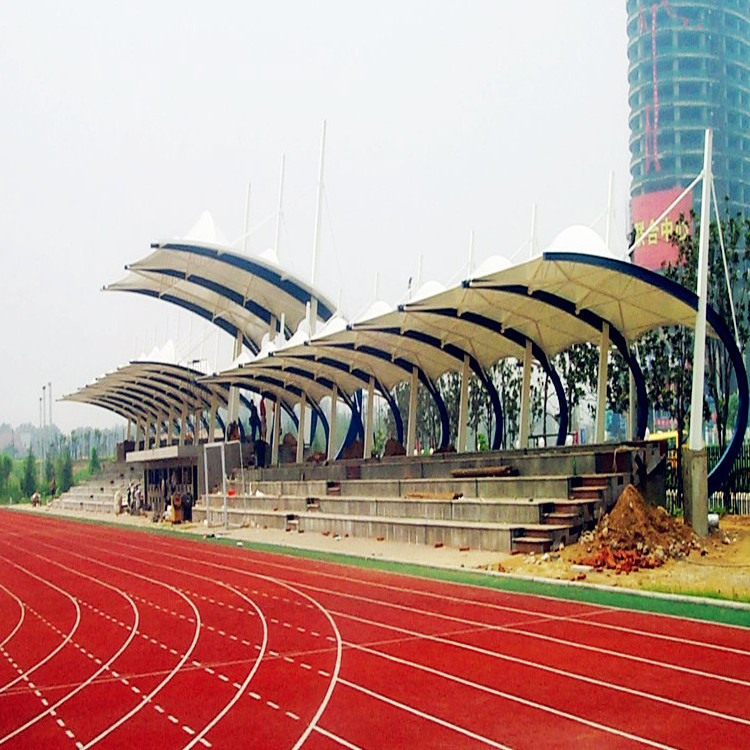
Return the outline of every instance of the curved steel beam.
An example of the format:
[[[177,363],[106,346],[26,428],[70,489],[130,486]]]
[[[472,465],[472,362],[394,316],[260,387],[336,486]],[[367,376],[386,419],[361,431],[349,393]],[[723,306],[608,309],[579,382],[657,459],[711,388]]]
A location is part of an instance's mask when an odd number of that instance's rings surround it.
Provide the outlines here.
[[[154,290],[146,289],[128,289],[129,292],[143,295],[173,303],[179,307],[194,313],[216,325],[235,339],[239,329],[235,326],[222,318],[216,317],[207,309],[173,295],[159,293]],[[253,340],[246,337],[243,332],[243,344],[254,354],[258,354],[259,348]]]
[[[630,350],[622,333],[609,321],[587,309],[577,309],[575,303],[568,299],[542,290],[531,290],[526,286],[518,284],[512,285],[493,285],[483,286],[482,290],[495,291],[534,299],[568,314],[572,317],[582,320],[592,328],[601,332],[605,323],[609,326],[609,338],[619,351],[631,370],[636,388],[637,398],[637,412],[636,437],[641,440],[645,434],[648,412],[648,401],[644,377],[639,364]]]
[[[370,374],[360,368],[352,368],[351,370],[347,364],[338,360],[325,356],[305,355],[295,355],[293,359],[320,363],[330,368],[338,370],[356,378],[364,384],[369,384]],[[403,423],[398,405],[392,395],[385,387],[379,379],[375,377],[375,387],[388,404],[393,415],[396,426],[398,442],[403,443]]]
[[[404,381],[410,377],[412,370],[416,367],[420,383],[431,393],[430,380],[421,368],[413,362],[401,357],[393,357],[391,353],[368,344],[362,345],[356,345],[350,342],[344,343],[339,343],[331,342],[326,345],[331,348],[362,352],[367,355],[394,365],[404,371]],[[403,423],[399,412],[398,424],[401,423],[399,442],[403,443]]]
[[[734,370],[738,386],[738,412],[733,436],[717,464],[708,476],[708,488],[709,496],[723,487],[740,452],[748,422],[748,411],[750,404],[747,373],[742,356],[731,333],[719,314],[712,307],[707,306],[706,314],[707,320],[727,351]],[[698,307],[698,295],[671,280],[639,266],[614,259],[571,253],[558,253],[544,254],[545,259],[571,262],[612,269],[646,282],[672,295],[697,311]]]
[[[558,374],[552,365],[545,353],[538,344],[519,331],[512,328],[506,328],[500,322],[477,313],[469,312],[458,313],[456,308],[447,307],[445,308],[431,308],[424,313],[439,315],[454,319],[466,320],[479,327],[490,331],[516,344],[519,348],[524,349],[528,340],[531,344],[533,355],[552,382],[560,405],[560,413],[558,426],[557,445],[564,445],[569,423],[569,411],[564,389]],[[493,392],[497,400],[496,413],[500,412],[501,407],[499,397],[492,381],[490,379],[490,388],[485,387],[493,399]],[[497,430],[493,443],[493,449],[498,449],[502,443],[502,434],[497,435]],[[410,314],[419,314],[422,310],[409,310]],[[481,368],[478,362],[477,366]]]
[[[342,459],[345,450],[356,440],[358,436],[364,437],[364,427],[361,416],[362,402],[362,390],[360,389],[355,393],[351,403],[352,417],[350,421],[348,430],[338,454],[337,453],[336,460]]]
[[[277,272],[245,256],[201,246],[170,242],[164,243],[154,243],[150,246],[154,249],[174,250],[211,258],[215,260],[248,272],[274,285],[304,305],[312,301],[313,295],[284,275],[282,271]],[[323,300],[318,297],[318,315],[325,321],[334,313]]]

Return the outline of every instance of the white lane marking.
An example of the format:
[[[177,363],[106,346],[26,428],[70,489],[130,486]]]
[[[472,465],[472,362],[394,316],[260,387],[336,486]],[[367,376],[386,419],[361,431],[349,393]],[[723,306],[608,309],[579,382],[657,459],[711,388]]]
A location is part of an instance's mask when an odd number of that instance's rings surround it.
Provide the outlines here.
[[[48,712],[53,716],[57,708],[90,684],[100,675],[110,668],[111,664],[115,662],[130,645],[135,637],[135,633],[140,621],[140,616],[138,608],[134,601],[123,591],[114,586],[83,573],[37,553],[29,553],[39,558],[62,569],[99,584],[121,596],[128,602],[134,614],[134,623],[129,635],[118,650],[96,671],[74,689],[65,695],[50,707],[47,701],[43,699],[42,702],[46,710],[31,719],[27,723],[0,739],[0,743],[31,726],[45,716]]]
[[[364,750],[359,746],[355,745],[319,726],[315,726],[315,731],[320,734],[350,750]]]
[[[11,597],[18,603],[20,610],[20,616],[17,623],[13,629],[0,644],[0,648],[4,647],[14,636],[23,624],[25,618],[26,608],[24,602],[6,587],[0,583],[0,587]]]
[[[199,626],[196,626],[193,641],[186,653],[173,670],[147,695],[143,697],[140,703],[119,719],[101,732],[84,746],[87,749],[112,732],[150,702],[154,695],[160,691],[166,683],[170,681],[183,665],[194,649],[198,639],[199,631]],[[72,552],[68,549],[63,550],[71,555],[94,563],[102,567],[109,568],[116,571],[118,575],[130,575],[169,589],[178,593],[193,609],[199,622],[200,616],[193,604],[185,596],[161,581],[138,574],[84,555]],[[60,547],[37,540],[40,545],[60,551]],[[131,628],[130,636],[134,637],[137,626],[137,621],[135,626]],[[77,689],[82,689],[82,684]],[[110,661],[114,661],[114,656]]]
[[[387,607],[401,611],[418,614],[423,616],[483,629],[489,631],[505,632],[529,638],[540,640],[562,646],[635,662],[705,678],[750,687],[750,681],[731,677],[640,656],[535,632],[521,629],[523,624],[539,624],[550,620],[541,621],[537,619],[531,623],[499,625],[425,610],[420,610],[408,606],[341,592],[333,592],[336,596],[357,601]]]
[[[296,721],[298,721],[300,717],[294,713],[290,711],[285,711],[286,716]]]
[[[79,626],[81,618],[81,611],[76,599],[67,592],[50,582],[26,569],[5,557],[0,555],[0,559],[24,573],[67,597],[73,603],[76,613],[76,618],[72,628],[67,634],[60,644],[43,658],[20,675],[4,685],[0,689],[0,695],[4,692],[24,678],[36,671],[51,659],[65,647],[72,639]],[[16,731],[0,739],[0,741],[4,740],[13,736],[20,730]]]
[[[561,669],[518,657],[513,656],[442,637],[418,632],[395,626],[369,620],[345,613],[334,613],[341,617],[353,620],[377,627],[405,634],[412,638],[428,640],[498,659],[596,686],[610,689],[614,691],[643,698],[659,703],[676,707],[697,713],[745,725],[750,727],[750,719],[741,718],[709,709],[675,700],[654,694]]]
[[[350,682],[344,678],[339,678],[339,682],[344,685],[378,700],[407,712],[435,723],[470,738],[484,743],[500,750],[513,750],[508,746],[497,742],[433,715],[421,711],[415,708],[399,702],[363,687]]]
[[[273,702],[269,701],[267,701],[267,705],[272,708],[272,709],[277,710],[279,709],[279,705]]]
[[[340,670],[342,655],[341,637],[337,627],[330,613],[318,602],[312,597],[286,582],[256,573],[249,573],[255,577],[283,587],[304,598],[314,606],[319,609],[328,620],[335,635],[326,637],[330,641],[336,643],[336,661],[332,676],[327,691],[320,704],[316,713],[292,749],[298,750],[307,738],[328,704],[332,695]],[[261,614],[256,605],[234,588],[225,584],[220,584],[225,586],[244,598]],[[212,567],[225,568],[233,572],[248,575],[247,571],[241,571],[225,566],[220,566],[209,563]],[[182,561],[182,557],[173,553],[158,551],[162,556],[178,558]],[[217,584],[217,581],[190,572],[191,576]],[[193,607],[196,612],[196,617],[198,625],[196,629],[196,640],[200,629],[200,620],[197,610]],[[126,546],[141,549],[138,545],[120,543]],[[266,591],[261,594],[268,598]],[[102,563],[98,564],[114,567]],[[155,549],[151,548],[152,555]],[[111,553],[111,547],[107,551]],[[138,574],[132,574],[144,578]]]
[[[557,717],[573,721],[607,733],[612,734],[660,748],[669,747],[659,743],[571,713],[528,699],[523,698],[440,670],[391,655],[368,647],[347,643],[347,646],[420,671],[435,675],[443,679],[460,684],[479,691],[553,715]]]
[[[183,750],[188,750],[198,742],[206,744],[205,736],[232,708],[241,698],[244,692],[257,671],[265,654],[268,640],[268,629],[266,620],[261,610],[251,599],[229,584],[222,583],[220,584],[244,600],[256,610],[263,629],[263,640],[255,661],[254,665],[241,685],[237,688],[234,696],[214,718],[204,726],[196,736]]]
[[[587,605],[587,611],[576,615],[558,616],[547,613],[542,610],[478,601],[470,598],[372,581],[361,578],[326,572],[305,570],[306,574],[339,582],[343,581],[357,585],[456,603],[475,606],[495,611],[516,613],[548,620],[572,621],[595,627],[629,633],[644,637],[664,640],[680,645],[687,644],[693,646],[746,656],[750,656],[750,649],[739,649],[706,641],[699,641],[660,633],[586,620],[589,615],[604,613],[608,614],[629,613],[640,616],[645,614],[660,618],[682,620],[700,625],[724,629],[737,627],[730,625],[659,613],[645,613],[639,610],[598,605]],[[503,590],[495,590],[480,586],[441,581],[446,587],[461,586],[486,592],[493,592],[511,597],[528,597],[560,603],[560,598],[536,594],[532,595]],[[268,567],[278,569],[292,575],[299,574],[301,567],[264,560],[263,564]],[[302,583],[293,578],[295,586],[331,594],[339,593],[335,588],[325,589]],[[217,563],[211,563],[206,560],[203,564],[247,575],[247,570]],[[224,561],[235,561],[231,557],[213,548],[209,554]],[[571,605],[581,605],[577,602],[569,601]]]

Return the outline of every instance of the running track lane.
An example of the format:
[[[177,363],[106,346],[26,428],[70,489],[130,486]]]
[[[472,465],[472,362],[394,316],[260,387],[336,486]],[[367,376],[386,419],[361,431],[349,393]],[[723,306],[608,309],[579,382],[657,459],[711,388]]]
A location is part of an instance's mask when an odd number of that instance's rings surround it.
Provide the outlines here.
[[[741,629],[425,580],[276,555],[257,553],[116,529],[6,513],[0,514],[2,537],[22,534],[30,553],[59,560],[117,570],[136,560],[138,575],[155,572],[206,612],[213,626],[237,637],[237,623],[226,622],[229,589],[207,583],[213,579],[258,603],[275,638],[241,697],[205,737],[218,747],[238,735],[223,730],[248,721],[244,746],[293,747],[289,726],[308,721],[304,747],[472,747],[605,746],[703,747],[710,740],[721,747],[750,745],[750,681],[750,632]],[[323,627],[330,614],[345,645],[337,680],[332,680],[336,636]],[[21,606],[14,600],[12,616],[0,619],[3,628],[12,629],[20,617]],[[316,722],[314,708],[323,705],[331,687],[333,692]],[[201,694],[216,689],[216,681],[208,680]],[[6,722],[0,693],[0,729]],[[126,738],[129,720],[120,726],[120,737]],[[133,587],[122,577],[118,581],[124,591]],[[21,598],[10,580],[3,584]],[[308,708],[306,718],[292,710]],[[236,660],[223,653],[224,665]]]

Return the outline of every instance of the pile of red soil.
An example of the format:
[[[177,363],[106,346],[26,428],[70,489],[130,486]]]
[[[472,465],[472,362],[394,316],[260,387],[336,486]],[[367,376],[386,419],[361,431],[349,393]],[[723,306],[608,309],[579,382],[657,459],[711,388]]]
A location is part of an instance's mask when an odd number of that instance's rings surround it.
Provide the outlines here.
[[[392,456],[399,456],[407,454],[405,448],[400,442],[393,438],[389,438],[386,442],[384,447],[384,451],[383,455],[387,457]]]
[[[361,440],[355,439],[349,446],[345,448],[342,455],[343,459],[361,459],[363,456],[364,446]]]
[[[580,564],[590,565],[599,570],[606,568],[627,573],[643,568],[659,567],[670,558],[679,558],[687,556],[692,548],[698,546],[691,528],[672,516],[663,508],[648,505],[636,488],[628,484],[610,514],[602,517],[594,532],[582,535],[578,545],[586,548],[586,554],[576,561]]]

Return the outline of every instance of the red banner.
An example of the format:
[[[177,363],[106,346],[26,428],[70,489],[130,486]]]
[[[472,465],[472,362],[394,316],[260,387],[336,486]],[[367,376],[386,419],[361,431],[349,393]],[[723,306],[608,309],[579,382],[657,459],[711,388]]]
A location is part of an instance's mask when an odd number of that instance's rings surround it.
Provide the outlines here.
[[[675,262],[679,253],[671,241],[676,232],[686,237],[692,230],[692,224],[690,220],[690,211],[692,207],[692,194],[690,193],[681,199],[671,211],[649,232],[647,237],[641,241],[635,251],[634,258],[635,263],[651,270],[660,271],[665,264]],[[632,212],[636,242],[651,225],[680,194],[684,188],[677,187],[672,189],[648,193],[632,197]],[[685,217],[686,223],[679,223],[680,215]]]

